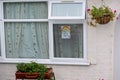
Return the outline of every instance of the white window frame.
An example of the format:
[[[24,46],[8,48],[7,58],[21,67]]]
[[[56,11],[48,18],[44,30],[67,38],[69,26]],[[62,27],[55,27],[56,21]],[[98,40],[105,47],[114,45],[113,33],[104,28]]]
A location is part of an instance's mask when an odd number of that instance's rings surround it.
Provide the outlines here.
[[[85,19],[85,8],[86,0],[75,0],[71,1],[73,0],[68,1],[70,0],[66,0],[64,1],[50,1],[49,4],[50,8],[49,6],[49,17],[48,15],[49,19]],[[54,3],[60,3],[60,4],[64,3],[62,4],[67,3],[82,3],[82,12],[81,10],[82,14],[83,15],[75,17],[69,16],[59,16],[55,17],[57,16],[52,16],[52,4],[56,4]]]
[[[4,19],[4,17],[3,10],[4,12],[3,8],[3,4],[7,2],[12,2],[10,3],[15,2],[43,2],[41,1],[45,2],[49,2],[46,0],[41,0],[43,1],[34,0],[36,1],[32,0],[9,0],[11,1],[7,0],[3,0],[5,1],[0,1],[0,5],[1,13],[0,18],[0,22],[1,28],[0,26],[1,34],[1,38],[2,36],[1,42],[1,46],[2,44],[1,49],[1,54],[2,56],[0,58],[0,62],[7,63],[12,63],[27,62],[34,61],[47,64],[48,63],[51,61],[48,59],[34,59],[26,58],[27,59],[20,58],[22,59],[18,58],[6,58],[5,45],[5,41],[4,26],[4,22],[48,22],[48,19]]]
[[[1,28],[0,26],[1,38],[2,38],[1,41],[1,50],[0,63],[13,63],[26,62],[35,61],[39,63],[46,64],[61,64],[76,65],[89,65],[89,63],[87,57],[87,30],[85,18],[85,11],[84,9],[83,12],[84,15],[80,17],[76,17],[72,18],[74,17],[62,18],[58,17],[54,18],[50,17],[50,11],[51,11],[50,9],[51,3],[55,2],[51,0],[52,1],[48,0],[3,0],[5,1],[0,1],[0,9],[2,12],[0,14],[0,22]],[[5,46],[5,42],[4,27],[4,22],[48,22],[49,30],[49,35],[48,33],[49,37],[49,59],[33,59],[25,58],[27,59],[13,58],[15,59],[11,58],[6,58]],[[53,53],[54,54],[53,50],[54,52],[53,41],[53,26],[51,26],[55,23],[61,23],[61,24],[65,23],[69,24],[67,23],[73,24],[77,23],[78,24],[82,23],[84,25],[83,28],[84,28],[83,30],[84,34],[83,32],[84,36],[83,34],[84,38],[83,36],[84,40],[84,58],[82,59],[77,59],[79,58],[75,59],[71,58],[67,59],[63,58],[64,59],[58,58],[54,58],[54,57]],[[48,19],[4,19],[3,10],[3,3],[8,2],[37,2],[37,1],[39,2],[44,1],[48,2]],[[83,0],[75,0],[75,2],[83,2],[84,6],[84,8],[85,10],[85,2],[87,1]],[[60,2],[62,1],[57,1]]]
[[[83,64],[88,63],[87,54],[88,53],[87,50],[87,30],[85,18],[85,5],[86,1],[84,0],[76,0],[72,1],[72,2],[68,0],[68,1],[63,2],[65,1],[50,1],[49,4],[50,7],[49,8],[50,12],[49,10],[49,31],[50,35],[49,33],[49,38],[51,38],[49,42],[49,45],[52,45],[50,46],[50,50],[49,54],[50,52],[50,56],[51,60],[55,63],[58,62],[63,64],[64,62],[64,64],[69,63],[79,64]],[[54,33],[53,28],[53,24],[83,24],[83,56],[84,54],[83,58],[58,58],[54,57],[54,42],[53,38],[54,40],[53,31]],[[58,17],[51,16],[52,12],[52,4],[55,3],[62,3],[60,4],[65,3],[82,3],[83,5],[82,13],[83,11],[82,16],[74,17],[67,17],[63,16],[65,17],[57,16]]]
[[[1,54],[0,58],[1,60],[4,56],[3,52],[4,54],[4,45],[2,45],[4,42],[5,41],[1,38],[4,38],[4,34],[2,33],[4,33],[3,28],[4,24],[3,26],[3,2],[0,2],[0,12],[1,10],[0,19],[0,26],[1,24],[0,31],[0,35],[1,39],[0,37],[1,41],[0,39],[1,46],[0,44],[1,48]]]
[[[87,30],[86,21],[84,20],[85,21],[75,20],[67,20],[69,21],[63,20],[51,20],[49,23],[49,38],[51,38],[49,41],[49,45],[52,45],[48,48],[50,48],[50,52],[49,50],[51,60],[55,63],[58,62],[62,64],[65,63],[65,64],[67,63],[71,64],[69,63],[78,64],[87,64],[88,63],[87,54],[88,53],[87,50]],[[58,58],[54,57],[54,40],[53,31],[54,33],[53,28],[53,24],[83,24],[83,56],[84,54],[83,58],[59,58],[57,57]]]

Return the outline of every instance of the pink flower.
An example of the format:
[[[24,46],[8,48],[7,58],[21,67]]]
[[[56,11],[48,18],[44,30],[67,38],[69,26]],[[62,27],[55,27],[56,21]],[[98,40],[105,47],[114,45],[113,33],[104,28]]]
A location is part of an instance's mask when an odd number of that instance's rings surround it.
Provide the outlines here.
[[[118,17],[116,17],[116,20],[118,20]]]
[[[118,11],[114,10],[114,14],[115,13]]]
[[[87,9],[87,12],[91,11],[89,10],[91,9]]]

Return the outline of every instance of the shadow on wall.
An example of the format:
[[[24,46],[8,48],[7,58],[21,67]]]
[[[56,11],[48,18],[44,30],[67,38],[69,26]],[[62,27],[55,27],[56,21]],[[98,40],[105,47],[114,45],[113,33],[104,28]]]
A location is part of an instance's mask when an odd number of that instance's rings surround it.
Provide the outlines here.
[[[120,80],[120,75],[119,77],[120,71],[120,62],[117,61],[120,61],[120,14],[119,14],[115,23],[115,28],[114,41],[114,79],[112,80]]]

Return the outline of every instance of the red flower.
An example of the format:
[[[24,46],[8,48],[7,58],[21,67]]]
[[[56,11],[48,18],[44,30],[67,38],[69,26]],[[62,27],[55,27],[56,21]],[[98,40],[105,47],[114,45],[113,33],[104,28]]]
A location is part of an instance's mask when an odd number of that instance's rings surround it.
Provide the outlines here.
[[[91,11],[89,10],[91,9],[87,9],[87,12]]]
[[[118,17],[115,18],[118,20]]]
[[[114,10],[114,14],[115,13],[118,11]]]

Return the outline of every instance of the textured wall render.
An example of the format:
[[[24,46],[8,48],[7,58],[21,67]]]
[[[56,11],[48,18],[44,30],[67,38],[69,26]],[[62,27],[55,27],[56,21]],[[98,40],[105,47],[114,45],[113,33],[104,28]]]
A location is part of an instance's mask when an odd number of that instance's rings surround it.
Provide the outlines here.
[[[91,65],[87,66],[79,66],[57,65],[50,65],[54,68],[56,79],[57,80],[99,80],[99,78],[104,78],[106,80],[113,80],[113,48],[114,30],[114,22],[116,21],[114,21],[104,25],[99,25],[96,27],[89,27],[88,25],[88,58],[91,63]],[[0,80],[15,80],[15,76],[14,74],[16,70],[16,64],[0,64]],[[120,4],[119,6],[120,0],[115,0],[117,1],[111,0],[105,0],[105,3],[111,7],[112,8],[118,10],[120,9]],[[102,0],[87,0],[88,8],[91,8],[92,5],[95,5],[99,7],[101,2],[100,1]]]

